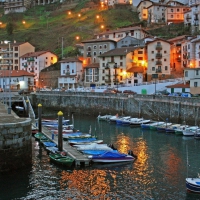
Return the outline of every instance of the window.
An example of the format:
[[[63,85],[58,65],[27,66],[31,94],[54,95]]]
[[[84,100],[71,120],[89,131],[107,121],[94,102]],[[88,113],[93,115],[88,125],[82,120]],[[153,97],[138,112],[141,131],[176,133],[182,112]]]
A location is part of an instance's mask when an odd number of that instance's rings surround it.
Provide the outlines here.
[[[188,49],[190,49],[190,44],[188,44]]]
[[[134,73],[134,77],[137,77],[137,74],[139,73],[135,72]]]
[[[200,60],[199,62],[199,68],[200,66]]]
[[[106,43],[104,46],[104,49],[108,48],[107,47]]]
[[[105,73],[105,70],[102,70],[102,73]]]
[[[37,70],[37,67],[34,69]]]
[[[35,65],[37,65],[37,62],[35,62]]]
[[[159,11],[159,7],[157,7],[157,11]]]
[[[72,69],[72,73],[74,73],[74,69]]]
[[[173,9],[171,9],[171,12],[173,12]]]
[[[98,47],[96,45],[92,47],[95,49]]]
[[[166,61],[166,59],[163,60]]]
[[[165,70],[167,71],[168,70],[168,66],[165,66]]]
[[[102,60],[105,61],[105,57],[103,57]]]
[[[171,18],[173,18],[173,15],[171,15]]]
[[[18,60],[14,60],[16,61],[13,63],[18,64]]]
[[[48,57],[45,58],[48,59]]]
[[[67,69],[69,69],[69,65],[67,65]]]
[[[100,51],[99,54],[100,55],[103,53]]]
[[[146,15],[147,14],[143,14],[144,18]]]
[[[16,56],[14,57],[18,57],[18,53],[13,54]]]
[[[106,77],[102,76],[102,80],[105,80],[105,78]]]
[[[102,46],[100,44],[99,49],[102,49]]]
[[[143,54],[143,51],[138,51],[138,54]]]
[[[188,77],[188,71],[185,71],[185,77]]]
[[[120,62],[120,66],[123,66],[123,62]]]
[[[177,12],[179,12],[179,9],[177,9]]]
[[[196,75],[199,75],[199,70],[196,70]]]
[[[198,85],[198,83],[196,82],[194,82],[194,87],[197,87]]]
[[[154,51],[153,51],[150,53],[154,54]]]
[[[152,71],[155,71],[155,67],[152,67]]]
[[[123,58],[123,56],[120,56],[120,60],[124,59]]]
[[[154,59],[151,59],[151,61],[154,61]]]
[[[102,63],[102,67],[105,67],[105,63]]]
[[[47,65],[47,62],[44,63]]]
[[[111,56],[111,62],[114,62],[114,56]]]
[[[51,60],[53,60],[53,57],[51,57]]]
[[[138,57],[138,60],[143,60],[143,57]]]
[[[167,51],[164,51],[164,53],[167,53]]]
[[[96,52],[93,52],[93,55],[96,56]]]

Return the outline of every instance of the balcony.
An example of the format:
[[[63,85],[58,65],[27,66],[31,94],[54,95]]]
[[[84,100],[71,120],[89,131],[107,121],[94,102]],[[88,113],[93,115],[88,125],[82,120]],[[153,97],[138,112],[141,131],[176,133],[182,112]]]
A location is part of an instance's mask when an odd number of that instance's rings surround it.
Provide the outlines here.
[[[87,52],[87,57],[91,57],[91,53],[89,52]]]
[[[162,73],[162,69],[156,69],[156,73]]]
[[[162,54],[160,53],[156,53],[156,59],[161,59],[162,58]]]
[[[105,79],[105,83],[111,83],[111,80],[109,79]]]
[[[199,16],[195,16],[194,20],[197,21],[199,20],[198,17]],[[196,25],[199,23],[195,22]]]
[[[32,57],[30,58],[28,58],[27,61],[29,62],[34,61],[34,58]]]
[[[156,46],[156,50],[162,50],[162,45],[161,44],[157,44]]]
[[[70,72],[66,72],[65,76],[66,74],[66,76],[70,76]]]
[[[162,65],[162,61],[156,61],[156,65]]]
[[[175,59],[178,61],[176,62],[181,62],[181,58],[179,57]]]

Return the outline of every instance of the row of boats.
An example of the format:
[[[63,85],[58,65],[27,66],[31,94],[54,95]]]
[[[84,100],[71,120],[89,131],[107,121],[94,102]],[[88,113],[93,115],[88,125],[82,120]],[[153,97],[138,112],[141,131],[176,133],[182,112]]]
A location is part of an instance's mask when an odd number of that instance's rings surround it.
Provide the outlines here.
[[[136,157],[131,150],[127,154],[121,153],[112,145],[103,144],[103,140],[98,140],[97,137],[93,136],[89,133],[84,134],[78,130],[74,129],[73,124],[69,125],[69,120],[63,120],[63,127],[62,138],[66,141],[72,146],[85,155],[89,158],[91,162],[104,163],[111,163],[128,162],[135,161]],[[64,165],[70,167],[75,164],[75,160],[69,156],[68,156],[66,152],[59,152],[56,143],[51,139],[50,139],[42,133],[33,130],[32,132],[34,136],[44,147],[49,153],[50,160],[56,163]],[[52,138],[54,138],[54,135],[58,134],[58,122],[56,119],[50,120],[52,119],[42,119],[42,125],[48,128],[52,133]]]
[[[119,117],[118,115],[112,116],[113,115],[108,115],[100,116],[100,114],[97,118],[98,120],[107,121],[111,123],[115,123],[118,125],[129,125],[132,127],[141,127],[142,129],[146,129],[158,131],[159,132],[174,133],[177,135],[190,136],[194,136],[196,140],[197,139],[200,139],[200,128],[197,126],[192,126],[180,124],[175,124],[167,122],[161,121],[153,121],[149,119],[137,118],[132,118],[131,116]]]

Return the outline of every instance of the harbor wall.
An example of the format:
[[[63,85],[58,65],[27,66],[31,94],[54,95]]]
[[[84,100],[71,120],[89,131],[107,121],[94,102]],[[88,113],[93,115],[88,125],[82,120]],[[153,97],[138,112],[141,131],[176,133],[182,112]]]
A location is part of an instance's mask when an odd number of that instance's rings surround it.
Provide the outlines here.
[[[86,92],[48,92],[44,92],[36,93],[31,95],[31,101],[36,110],[38,104],[41,103],[43,107],[43,113],[51,112],[60,110],[66,113],[77,113],[97,116],[100,115],[110,114],[114,115],[118,112],[118,115],[129,115],[133,117],[142,117],[148,119],[163,121],[167,121],[175,123],[185,123],[190,125],[199,124],[200,122],[200,113],[199,109],[200,103],[200,99],[198,98],[175,97],[158,95],[139,95],[117,94]]]
[[[1,114],[0,123],[0,172],[10,171],[30,166],[32,162],[32,144],[31,123],[31,119],[27,118],[17,118],[12,114],[7,114],[5,108],[5,106],[1,104],[0,107],[0,116]]]

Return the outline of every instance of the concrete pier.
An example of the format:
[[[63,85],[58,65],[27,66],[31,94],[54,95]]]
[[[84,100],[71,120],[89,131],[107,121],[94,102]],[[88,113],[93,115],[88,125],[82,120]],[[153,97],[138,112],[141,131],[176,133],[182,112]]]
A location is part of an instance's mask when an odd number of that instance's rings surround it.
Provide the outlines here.
[[[71,157],[75,159],[75,165],[78,166],[89,166],[90,164],[90,159],[89,159],[83,154],[76,150],[76,148],[75,148],[70,145],[69,145],[67,141],[63,141],[63,151],[67,152],[67,154]],[[52,134],[50,130],[43,126],[42,129],[42,133],[43,133],[51,140],[58,145],[58,135],[56,134],[54,135],[54,139],[52,139]]]

